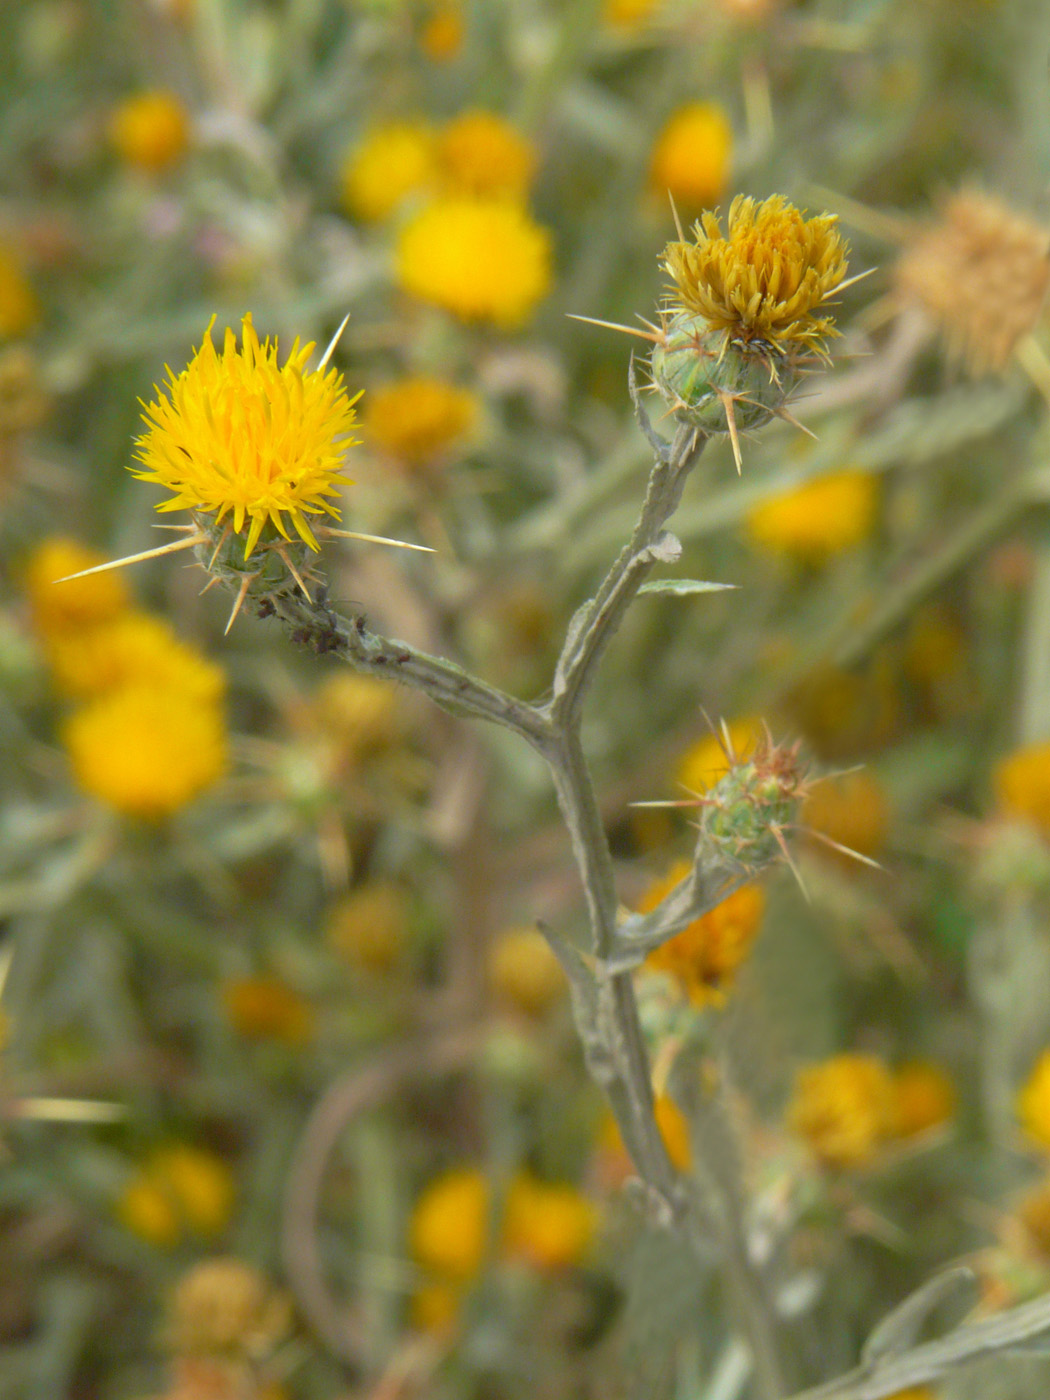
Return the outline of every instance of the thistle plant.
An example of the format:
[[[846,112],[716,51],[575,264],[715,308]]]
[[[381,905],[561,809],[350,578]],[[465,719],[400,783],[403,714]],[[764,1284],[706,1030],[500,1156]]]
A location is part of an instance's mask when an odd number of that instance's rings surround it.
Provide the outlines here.
[[[698,1015],[671,1047],[670,1093],[691,1124],[691,1170],[675,1165],[660,1129],[650,1052],[639,1011],[634,972],[648,956],[788,854],[787,837],[808,789],[796,746],[766,739],[744,757],[729,752],[728,772],[697,802],[693,855],[681,878],[646,912],[623,916],[613,859],[582,737],[585,704],[603,658],[642,587],[658,565],[676,563],[682,547],[668,527],[708,441],[726,435],[741,468],[740,435],[778,417],[792,422],[788,398],[803,376],[827,361],[835,328],[828,304],[846,285],[846,251],[830,215],[809,218],[777,195],[761,204],[745,198],[732,203],[724,235],[717,214],[705,214],[692,240],[669,243],[661,261],[674,285],[649,330],[651,378],[672,430],[667,439],[652,426],[631,368],[630,392],[654,458],[631,536],[571,620],[543,700],[522,700],[441,657],[374,631],[363,605],[342,616],[331,608],[319,561],[321,543],[338,538],[421,548],[332,526],[355,422],[354,403],[332,361],[339,333],[312,370],[312,346],[296,343],[284,364],[245,316],[240,345],[228,329],[219,354],[208,331],[194,359],[147,408],[135,475],[173,493],[158,509],[192,513],[175,543],[82,571],[88,574],[192,547],[213,586],[225,587],[235,597],[228,627],[245,605],[282,622],[295,643],[340,658],[360,672],[410,686],[455,716],[486,721],[514,734],[546,762],[577,867],[586,916],[584,929],[542,929],[570,983],[575,1020],[590,1072],[606,1096],[641,1185],[637,1198],[653,1223],[684,1238],[698,1264],[718,1263],[745,1339],[757,1397],[774,1400],[793,1391],[782,1302],[759,1254],[741,1187],[731,1087]],[[872,1400],[936,1379],[964,1360],[1044,1334],[1050,1326],[1050,1305],[1044,1300],[959,1330],[938,1342],[914,1345],[922,1321],[962,1280],[954,1273],[901,1306],[868,1347],[858,1371],[811,1394]],[[484,307],[463,302],[462,314],[519,320],[523,306]],[[448,1045],[434,1060],[463,1053]]]

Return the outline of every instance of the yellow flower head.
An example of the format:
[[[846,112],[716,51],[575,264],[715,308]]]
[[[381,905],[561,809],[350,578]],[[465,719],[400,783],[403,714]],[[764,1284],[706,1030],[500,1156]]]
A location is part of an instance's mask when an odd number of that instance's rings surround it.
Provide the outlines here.
[[[186,1232],[204,1238],[215,1237],[227,1227],[233,1209],[234,1187],[232,1173],[224,1160],[210,1151],[179,1143],[156,1151],[129,1181],[117,1204],[117,1214],[124,1226],[148,1242],[161,1247],[173,1247]]]
[[[409,1225],[409,1245],[412,1256],[420,1265],[450,1281],[465,1282],[475,1277],[481,1269],[487,1243],[490,1194],[488,1183],[480,1171],[472,1168],[450,1170],[430,1182],[416,1203]]]
[[[249,1040],[273,1040],[293,1048],[304,1046],[312,1037],[314,1020],[312,1008],[308,1002],[280,979],[269,975],[228,980],[221,988],[222,1004],[230,1023],[237,1033]]]
[[[111,621],[49,638],[46,650],[56,685],[68,696],[84,700],[136,684],[170,690],[202,702],[218,702],[224,693],[227,678],[221,668],[179,639],[166,621],[137,610],[130,610]],[[112,575],[102,575],[75,583],[84,583]],[[72,585],[57,585],[60,590]]]
[[[470,431],[476,419],[478,408],[477,400],[472,394],[446,381],[428,376],[410,376],[387,384],[369,393],[365,400],[361,425],[365,440],[410,466],[418,466],[442,454]]]
[[[553,1003],[563,997],[566,987],[564,973],[546,938],[535,927],[510,928],[497,935],[488,951],[488,971],[490,984],[500,1000],[529,1015],[540,1016]]]
[[[893,1130],[897,1137],[912,1138],[948,1123],[955,1115],[957,1096],[953,1082],[941,1067],[928,1061],[914,1061],[898,1067],[893,1076],[894,1109]]]
[[[1017,1110],[1021,1123],[1028,1137],[1044,1151],[1050,1150],[1050,1050],[1045,1050],[1038,1058],[1028,1079],[1018,1095]]]
[[[13,251],[4,244],[0,244],[0,339],[22,336],[34,327],[40,316],[39,302]]]
[[[843,847],[870,858],[876,857],[884,845],[889,824],[889,811],[885,791],[877,778],[866,769],[857,769],[838,776],[828,776],[814,782],[804,801],[801,817],[803,825]],[[814,842],[814,847],[820,854],[842,859],[848,869],[857,863],[819,842]]]
[[[349,963],[371,972],[387,972],[397,964],[403,955],[406,942],[409,916],[408,898],[403,888],[389,881],[373,880],[364,883],[339,900],[330,910],[325,923],[326,940],[333,951]]]
[[[127,164],[152,173],[162,172],[173,166],[182,158],[189,144],[190,128],[185,106],[174,94],[164,91],[149,91],[134,95],[118,105],[111,115],[109,132],[111,141],[117,153]]]
[[[773,195],[762,202],[740,195],[731,204],[724,236],[717,213],[704,213],[695,228],[695,242],[671,242],[664,251],[664,266],[675,284],[669,290],[670,310],[686,309],[702,318],[713,331],[724,331],[729,338],[745,342],[758,341],[780,348],[797,347],[824,355],[824,339],[836,334],[831,317],[815,314],[845,277],[847,248],[838,234],[834,215],[806,217],[780,195]]]
[[[1031,823],[1044,835],[1050,836],[1050,741],[1026,746],[1009,754],[998,763],[993,776],[994,788],[999,807],[1006,815]]]
[[[662,0],[603,0],[602,9],[602,21],[608,25],[629,30],[639,28],[650,20],[662,4]]]
[[[246,528],[245,557],[251,554],[266,527],[287,540],[286,513],[300,538],[314,551],[318,546],[306,515],[340,515],[330,498],[337,497],[355,414],[340,373],[328,367],[310,371],[304,367],[314,347],[294,342],[289,359],[279,366],[277,342],[259,342],[250,315],[244,315],[240,348],[232,330],[226,329],[222,354],[216,353],[210,327],[189,366],[176,377],[169,369],[169,385],[143,412],[148,431],[138,440],[139,479],[159,483],[175,495],[157,508],[162,511],[185,509],[212,516],[219,525],[229,516],[238,537]]]
[[[892,1077],[883,1062],[875,1057],[855,1054],[843,1054],[804,1068],[798,1072],[794,1092],[787,1111],[788,1125],[804,1138],[817,1158],[827,1166],[841,1169],[870,1165],[880,1146],[891,1136],[894,1126],[894,1098]]]
[[[649,183],[654,192],[666,200],[668,191],[678,206],[690,212],[716,205],[725,192],[732,149],[732,129],[723,108],[711,103],[697,102],[684,105],[673,113],[658,135],[650,160]]]
[[[878,480],[872,474],[856,470],[845,470],[809,481],[782,494],[768,498],[752,509],[747,518],[747,534],[756,545],[773,553],[780,553],[805,563],[818,564],[863,542],[874,528],[879,496]]]
[[[218,706],[180,692],[140,684],[101,696],[72,715],[65,725],[63,737],[77,782],[82,788],[124,815],[145,820],[161,820],[184,807],[222,775],[227,767],[227,745],[224,725]]]
[[[507,1194],[504,1223],[504,1246],[509,1256],[521,1259],[537,1268],[552,1271],[563,1270],[582,1262],[596,1231],[598,1217],[595,1205],[570,1184],[544,1182],[523,1172],[513,1180]]]
[[[259,1271],[236,1258],[219,1256],[197,1264],[179,1279],[172,1297],[165,1341],[173,1352],[193,1357],[220,1356],[257,1359],[271,1350],[288,1330],[290,1319],[289,1301],[274,1289]]]
[[[721,1004],[739,968],[748,956],[760,927],[765,906],[765,895],[756,885],[745,885],[730,895],[714,908],[649,953],[643,966],[650,971],[669,973],[694,1005]],[[676,863],[662,880],[655,882],[646,893],[639,907],[641,912],[650,912],[689,873],[690,863],[683,860]]]
[[[419,44],[423,52],[433,63],[444,63],[453,60],[462,49],[466,28],[464,17],[459,3],[437,3],[431,13],[425,18],[419,34]]]
[[[55,536],[42,541],[28,560],[25,570],[25,585],[34,627],[45,640],[61,636],[76,636],[82,629],[112,621],[129,605],[130,596],[123,578],[111,572],[96,574],[60,583],[55,581],[106,562],[104,556],[71,539]]]
[[[463,320],[486,320],[508,329],[524,324],[550,284],[550,236],[520,205],[500,199],[450,196],[437,199],[418,212],[402,229],[397,248],[396,273],[399,284],[408,293],[443,308]]]
[[[364,222],[379,222],[391,216],[409,196],[420,192],[431,184],[435,173],[435,150],[433,133],[427,125],[417,122],[400,121],[377,127],[349,154],[342,169],[342,203],[348,214]]]
[[[442,183],[450,193],[483,197],[492,196],[524,199],[536,168],[536,154],[531,144],[498,114],[479,109],[462,113],[446,125],[438,138],[437,155]]]

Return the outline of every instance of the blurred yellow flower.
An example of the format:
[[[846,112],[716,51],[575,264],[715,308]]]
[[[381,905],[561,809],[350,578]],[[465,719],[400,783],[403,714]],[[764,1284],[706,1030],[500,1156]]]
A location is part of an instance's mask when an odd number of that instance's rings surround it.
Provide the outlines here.
[[[167,170],[179,162],[189,146],[190,125],[186,109],[178,97],[168,91],[146,91],[127,98],[114,109],[110,118],[109,131],[110,139],[118,155],[129,165],[148,172],[157,173]]]
[[[311,1004],[278,978],[269,975],[228,980],[221,985],[220,993],[222,1004],[230,1024],[237,1033],[247,1039],[276,1041],[293,1048],[302,1047],[310,1041],[314,1027],[314,1016]]]
[[[1041,742],[1018,749],[1001,759],[994,770],[993,783],[998,805],[1006,815],[1029,822],[1045,835],[1050,836],[1050,742]]]
[[[257,1359],[273,1349],[290,1327],[290,1304],[256,1268],[236,1258],[220,1256],[202,1261],[191,1268],[177,1282],[171,1300],[165,1340],[171,1350],[182,1355],[242,1357]]]
[[[421,192],[432,183],[435,173],[434,137],[430,127],[420,122],[399,121],[376,127],[350,152],[343,166],[341,181],[343,206],[351,216],[364,222],[379,222],[391,216],[408,197]]]
[[[445,380],[421,375],[394,380],[372,391],[365,397],[361,423],[364,440],[411,467],[417,467],[444,453],[470,431],[477,417],[478,403],[474,395]]]
[[[1022,1197],[1017,1208],[1017,1217],[1022,1226],[1035,1253],[1045,1259],[1050,1259],[1050,1181],[1045,1180]]]
[[[664,0],[602,0],[602,21],[613,27],[632,29],[640,27],[653,17],[662,4]]]
[[[1027,1136],[1042,1149],[1050,1151],[1050,1050],[1045,1050],[1040,1055],[1018,1096],[1017,1107],[1018,1116]]]
[[[352,770],[375,758],[397,741],[402,727],[398,690],[385,680],[344,669],[327,678],[319,685],[314,698],[310,720],[335,747],[339,767],[345,771]]]
[[[676,781],[689,792],[701,794],[714,787],[729,770],[730,760],[720,733],[708,733],[688,749],[679,761],[675,774]],[[747,716],[728,722],[729,750],[739,760],[750,758],[764,737],[764,731],[761,720],[757,717]]]
[[[748,956],[760,927],[765,906],[765,896],[757,885],[745,885],[730,895],[714,908],[648,954],[643,965],[648,971],[669,973],[694,1005],[721,1004],[732,984],[736,972]],[[654,883],[639,904],[640,912],[650,912],[689,873],[690,863],[683,860],[676,863],[664,878]]]
[[[464,112],[447,123],[437,138],[437,157],[441,183],[449,194],[485,197],[505,197],[524,200],[534,174],[538,158],[533,146],[503,118],[494,112],[478,109]]]
[[[740,195],[731,204],[724,236],[717,213],[704,213],[695,228],[694,242],[671,242],[664,251],[664,266],[675,284],[669,290],[669,309],[684,308],[701,317],[714,331],[724,331],[730,339],[762,342],[783,349],[790,344],[825,355],[824,340],[837,334],[831,317],[815,314],[845,278],[847,247],[835,228],[836,216],[825,215],[808,218],[781,196],[773,195],[762,202]]]
[[[713,103],[695,102],[681,107],[672,114],[658,135],[650,159],[649,180],[652,190],[665,200],[669,193],[677,206],[687,213],[716,205],[723,195],[728,181],[732,147],[732,129],[724,109]]]
[[[402,229],[397,246],[396,275],[402,289],[465,320],[487,320],[507,329],[523,324],[550,287],[550,237],[548,231],[535,223],[523,208],[503,200],[450,196],[437,199],[419,211]]]
[[[654,1099],[654,1118],[671,1162],[678,1171],[685,1173],[691,1169],[692,1161],[691,1135],[688,1120],[668,1094],[657,1094]],[[599,1136],[599,1148],[607,1158],[602,1175],[609,1176],[618,1184],[630,1172],[631,1167],[618,1125],[611,1112],[607,1112],[602,1119]]]
[[[784,493],[766,499],[751,510],[747,518],[748,535],[754,544],[770,552],[784,554],[807,564],[821,564],[834,555],[854,547],[869,537],[875,525],[879,499],[879,482],[873,475],[856,470],[846,470],[809,481]]]
[[[370,972],[387,972],[401,960],[406,942],[409,909],[407,893],[399,886],[389,881],[369,880],[353,890],[331,907],[325,922],[325,933],[328,944],[341,958]]]
[[[457,57],[462,48],[466,30],[465,20],[460,5],[439,0],[423,23],[419,36],[420,49],[434,63],[446,63]]]
[[[181,693],[140,685],[112,692],[90,702],[67,719],[62,735],[77,783],[86,791],[128,817],[159,821],[177,812],[220,778],[227,767],[227,745],[224,723],[218,706]]]
[[[477,1276],[483,1262],[487,1244],[490,1201],[489,1185],[482,1173],[473,1167],[450,1170],[431,1181],[416,1202],[409,1224],[409,1247],[413,1259],[423,1267],[451,1282],[466,1282]]]
[[[0,242],[0,339],[22,336],[34,327],[40,316],[40,306],[35,293],[13,251],[7,246]]]
[[[521,1173],[511,1182],[506,1199],[504,1223],[504,1246],[507,1253],[538,1268],[554,1271],[566,1269],[581,1262],[589,1249],[597,1228],[598,1216],[595,1205],[570,1184],[544,1182],[527,1173]]]
[[[838,775],[830,775],[814,781],[804,800],[800,820],[803,825],[848,849],[871,858],[876,857],[884,845],[889,825],[889,808],[883,786],[869,770],[862,768]],[[840,858],[846,868],[859,864],[815,841],[814,848],[819,854]]]
[[[90,627],[51,636],[45,649],[56,685],[71,698],[86,699],[129,686],[139,685],[171,690],[200,702],[217,702],[222,698],[226,685],[225,672],[193,647],[181,641],[166,620],[130,608],[115,619]],[[56,586],[62,589],[113,576],[103,575]]]
[[[799,1070],[787,1112],[788,1125],[804,1138],[816,1157],[828,1167],[839,1169],[863,1167],[871,1164],[880,1148],[892,1134],[894,1126],[894,1095],[892,1078],[886,1066],[876,1057],[857,1054],[842,1054]]]
[[[232,1173],[224,1160],[208,1150],[180,1143],[156,1150],[128,1183],[117,1204],[118,1217],[126,1228],[157,1247],[173,1247],[186,1233],[208,1239],[221,1234],[229,1224],[234,1202],[234,1185]]]
[[[461,1286],[444,1282],[428,1282],[420,1287],[413,1293],[411,1303],[411,1322],[416,1328],[434,1334],[446,1334],[452,1329],[458,1317],[462,1301],[463,1291]]]
[[[939,1065],[925,1061],[914,1061],[900,1066],[894,1073],[892,1086],[894,1095],[893,1132],[898,1137],[911,1138],[948,1123],[955,1115],[957,1099],[955,1088],[949,1076]]]
[[[218,526],[228,517],[237,536],[247,527],[245,557],[251,554],[266,527],[277,538],[289,539],[283,515],[287,514],[300,538],[314,551],[318,546],[306,515],[341,515],[331,498],[338,498],[355,414],[340,373],[331,368],[305,369],[314,346],[295,341],[287,361],[279,366],[277,342],[259,342],[249,313],[242,319],[242,344],[227,328],[221,357],[214,349],[209,326],[198,353],[178,376],[169,371],[169,386],[143,412],[148,431],[138,441],[136,477],[159,484],[176,494],[156,508],[162,512],[186,509],[215,517]]]
[[[488,952],[488,971],[490,983],[497,997],[513,1007],[530,1015],[539,1016],[564,995],[566,988],[565,976],[547,940],[539,930],[533,927],[506,929],[494,938]]]
[[[25,568],[25,584],[34,627],[42,637],[75,636],[83,629],[114,620],[130,604],[130,595],[122,578],[111,571],[61,583],[54,581],[106,562],[103,555],[71,539],[55,536],[41,542],[30,557]]]

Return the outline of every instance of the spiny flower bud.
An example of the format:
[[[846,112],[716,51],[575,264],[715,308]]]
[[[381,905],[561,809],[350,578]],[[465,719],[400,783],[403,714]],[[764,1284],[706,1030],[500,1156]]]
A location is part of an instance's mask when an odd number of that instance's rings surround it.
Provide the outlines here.
[[[732,762],[728,772],[701,801],[700,841],[708,849],[717,850],[727,862],[752,870],[764,867],[784,851],[783,830],[793,823],[800,803],[806,792],[805,774],[800,764],[798,743],[776,747],[767,737],[746,760]]]

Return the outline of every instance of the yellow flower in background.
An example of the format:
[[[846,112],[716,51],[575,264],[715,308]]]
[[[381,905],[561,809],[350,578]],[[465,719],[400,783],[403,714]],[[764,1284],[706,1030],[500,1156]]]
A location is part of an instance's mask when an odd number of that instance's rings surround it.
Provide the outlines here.
[[[80,634],[80,630],[111,621],[130,605],[130,596],[123,578],[111,572],[97,574],[60,583],[55,581],[105,562],[105,556],[69,538],[54,536],[41,541],[25,566],[25,585],[34,627],[43,638]]]
[[[202,702],[219,702],[227,685],[224,671],[191,646],[181,641],[167,622],[142,611],[129,609],[114,619],[96,626],[52,636],[45,649],[57,687],[73,698],[86,699],[129,686],[139,685],[171,690]],[[56,591],[112,576],[103,575],[56,586]]]
[[[67,720],[62,734],[75,778],[82,789],[124,815],[145,820],[163,820],[184,807],[221,777],[227,768],[227,740],[222,716],[217,706],[179,692],[138,685],[109,693],[88,703]]]
[[[691,1133],[688,1121],[673,1099],[664,1093],[654,1097],[654,1117],[666,1150],[673,1166],[679,1171],[685,1173],[691,1169],[692,1161]],[[611,1112],[606,1112],[600,1124],[599,1147],[606,1159],[603,1175],[612,1178],[617,1185],[631,1172],[631,1166],[618,1125]]]
[[[309,714],[309,722],[333,747],[337,767],[347,774],[380,757],[398,741],[403,729],[402,709],[397,689],[384,680],[345,669],[329,677],[318,686]]]
[[[957,1096],[952,1080],[940,1066],[926,1061],[914,1061],[901,1066],[893,1073],[893,1093],[894,1097],[893,1130],[897,1137],[911,1138],[951,1122],[956,1110]]]
[[[758,886],[746,885],[730,895],[714,908],[648,954],[643,965],[648,971],[669,973],[694,1005],[721,1004],[734,979],[735,974],[748,956],[761,925],[766,898]],[[689,873],[690,863],[684,860],[676,863],[665,877],[652,885],[639,905],[640,912],[650,912]]]
[[[993,773],[993,784],[998,805],[1006,815],[1029,822],[1045,835],[1050,837],[1050,741],[1026,746],[1011,753],[999,761]]]
[[[894,1130],[894,1097],[892,1076],[882,1061],[870,1055],[843,1054],[799,1070],[787,1112],[788,1125],[806,1140],[813,1153],[824,1164],[837,1170],[869,1166]]]
[[[180,161],[188,148],[190,137],[190,123],[185,107],[177,96],[167,91],[147,91],[129,97],[115,108],[110,117],[109,134],[116,153],[129,165],[151,173],[159,173],[169,169]]]
[[[418,466],[444,453],[469,433],[477,418],[478,402],[474,395],[445,380],[421,375],[402,378],[374,389],[365,398],[361,424],[364,440],[410,466]]]
[[[536,927],[506,929],[495,937],[488,951],[488,969],[489,981],[496,996],[505,1003],[529,1015],[538,1016],[563,997],[566,989],[565,975],[547,940]]]
[[[348,962],[371,972],[387,972],[401,960],[406,945],[409,913],[408,896],[403,888],[389,881],[371,880],[354,889],[331,908],[325,921],[325,937],[331,949]]]
[[[537,1268],[553,1271],[563,1270],[581,1262],[589,1249],[597,1228],[598,1214],[595,1205],[570,1184],[544,1182],[527,1173],[521,1173],[510,1183],[505,1206],[503,1241],[505,1250],[511,1257],[521,1259]]]
[[[34,327],[40,318],[40,307],[37,297],[22,268],[13,250],[0,242],[0,339],[13,338],[24,335]]]
[[[490,1199],[489,1185],[482,1173],[475,1168],[462,1168],[449,1171],[431,1181],[416,1202],[409,1224],[409,1246],[412,1257],[417,1263],[448,1281],[463,1283],[475,1278],[482,1266],[487,1245]]]
[[[149,1243],[166,1248],[173,1247],[187,1234],[203,1238],[214,1238],[226,1229],[232,1213],[235,1192],[232,1173],[224,1160],[212,1152],[185,1144],[176,1144],[155,1151],[128,1183],[117,1204],[117,1216],[125,1227]]]
[[[639,28],[654,16],[661,6],[664,0],[603,0],[601,15],[603,22],[610,26],[631,29]]]
[[[437,199],[419,211],[402,229],[397,246],[396,275],[401,289],[462,319],[490,321],[507,330],[524,324],[550,287],[550,233],[533,221],[525,209],[504,200],[450,196]]]
[[[816,314],[845,278],[847,247],[837,231],[835,215],[807,218],[779,194],[760,202],[739,195],[730,206],[725,235],[717,213],[704,213],[694,230],[694,242],[670,242],[664,252],[664,266],[675,284],[669,291],[669,309],[685,309],[701,317],[714,331],[723,331],[732,339],[767,342],[783,350],[791,345],[825,355],[824,340],[836,334],[831,316]]]
[[[1017,1218],[1023,1227],[1034,1252],[1045,1260],[1050,1259],[1050,1181],[1045,1180],[1024,1195],[1017,1207]]]
[[[654,192],[665,199],[669,192],[676,205],[686,212],[716,205],[723,195],[728,181],[733,137],[728,117],[722,108],[713,103],[695,102],[681,107],[672,114],[658,135],[650,159],[649,182]]]
[[[1050,1050],[1045,1050],[1039,1057],[1018,1096],[1017,1111],[1022,1127],[1029,1138],[1042,1149],[1050,1151]]]
[[[871,474],[855,470],[846,470],[812,480],[781,494],[765,499],[750,511],[747,518],[747,534],[755,545],[772,553],[783,554],[804,563],[818,565],[837,554],[857,546],[869,538],[875,526],[879,501],[879,481]]]
[[[279,366],[277,341],[259,342],[249,313],[242,320],[242,344],[227,328],[221,355],[216,352],[209,327],[198,353],[179,376],[169,372],[169,388],[144,410],[147,432],[137,441],[139,469],[132,469],[139,479],[158,483],[175,494],[156,508],[163,512],[186,509],[214,516],[218,526],[227,518],[237,536],[246,530],[245,557],[251,554],[266,526],[287,540],[286,514],[301,539],[313,550],[319,548],[306,516],[327,514],[339,519],[340,509],[332,502],[345,479],[344,454],[353,441],[354,408],[340,373],[331,368],[305,369],[314,346],[295,341],[287,361]]]
[[[536,169],[537,157],[533,146],[503,118],[494,112],[479,109],[464,112],[447,123],[437,138],[437,159],[441,183],[448,193],[484,197],[493,196],[524,200]]]
[[[435,175],[435,151],[433,131],[423,122],[399,121],[376,127],[349,154],[344,164],[341,177],[342,203],[348,214],[363,222],[379,222],[390,217],[407,198],[429,187]]]
[[[728,771],[731,765],[721,734],[709,733],[689,748],[679,761],[675,774],[676,782],[692,793],[703,793],[715,786]],[[756,717],[746,716],[730,722],[727,726],[729,735],[729,749],[738,761],[750,758],[765,736],[761,720]]]
[[[443,3],[439,1],[425,19],[419,34],[419,44],[424,54],[434,63],[446,63],[456,58],[462,49],[466,31],[466,25],[461,6],[454,3]]]
[[[233,1029],[247,1040],[273,1040],[292,1048],[302,1047],[311,1040],[314,1028],[314,1014],[310,1003],[277,977],[259,976],[227,980],[221,987],[220,994],[224,1011]]]
[[[801,824],[848,849],[870,858],[876,857],[884,845],[889,827],[889,807],[883,786],[868,769],[859,769],[840,775],[831,775],[814,781],[804,800],[801,812]],[[814,849],[820,854],[842,860],[847,868],[859,864],[818,842],[813,842]]]
[[[179,1279],[171,1299],[165,1340],[171,1351],[188,1356],[225,1356],[257,1359],[271,1351],[287,1332],[291,1321],[289,1301],[258,1270],[236,1258],[219,1256],[197,1263]]]

